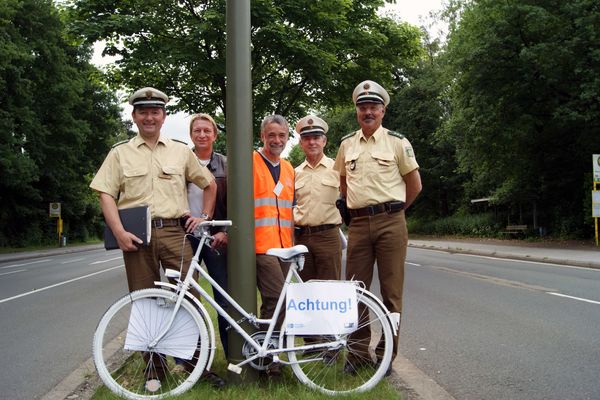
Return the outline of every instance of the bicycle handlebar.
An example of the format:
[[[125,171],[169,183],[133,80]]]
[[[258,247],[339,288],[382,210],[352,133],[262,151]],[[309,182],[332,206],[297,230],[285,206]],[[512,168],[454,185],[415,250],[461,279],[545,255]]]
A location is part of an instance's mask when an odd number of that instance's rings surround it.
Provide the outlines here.
[[[230,226],[232,225],[232,221],[230,220],[210,220],[208,221],[201,222],[201,223],[197,225],[202,227],[207,226],[213,226],[211,227],[218,226]]]

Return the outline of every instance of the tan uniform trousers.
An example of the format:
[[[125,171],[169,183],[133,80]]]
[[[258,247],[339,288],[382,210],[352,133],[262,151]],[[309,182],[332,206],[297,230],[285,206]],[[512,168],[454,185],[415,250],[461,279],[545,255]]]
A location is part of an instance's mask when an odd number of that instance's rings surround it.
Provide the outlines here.
[[[167,269],[181,270],[183,280],[187,273],[193,256],[191,246],[185,236],[184,228],[180,226],[172,226],[174,227],[152,228],[150,246],[143,246],[134,252],[123,252],[129,291],[155,287],[154,281],[161,281],[160,268]],[[165,356],[155,353],[151,358],[147,352],[143,357],[148,365],[146,373],[148,379],[152,378],[163,379],[167,368]],[[199,298],[198,294],[194,289],[193,294]],[[196,281],[199,275],[195,273]]]
[[[364,282],[367,288],[371,286],[374,269],[374,262],[377,261],[378,271],[383,302],[390,312],[401,312],[404,276],[404,268],[408,239],[404,210],[393,213],[381,213],[373,216],[357,217],[352,219],[349,229],[349,240],[347,252],[347,260],[346,279],[353,279]],[[366,327],[355,332],[350,336],[360,345],[354,345],[350,351],[358,357],[367,357],[370,338],[370,330],[367,323],[368,313],[358,324]],[[392,360],[396,357],[398,349],[398,335],[394,336]],[[359,316],[366,314],[363,306],[359,308]],[[381,350],[376,348],[376,352],[381,358]]]
[[[140,247],[138,251],[132,252],[123,252],[129,290],[131,291],[155,287],[154,281],[161,281],[160,268],[167,269],[182,270],[182,280],[186,276],[193,255],[191,246],[185,237],[185,232],[182,226],[172,226],[174,227],[152,228],[150,245],[146,247]]]
[[[305,255],[305,262],[303,270],[299,272],[303,281],[307,281],[311,279],[326,280],[339,280],[340,278],[342,261],[341,256],[342,252],[341,245],[341,240],[339,234],[338,227],[314,233],[303,233],[295,236],[295,244],[300,244],[304,245],[308,248],[309,253]]]
[[[274,314],[277,303],[284,284],[285,278],[289,269],[289,263],[282,262],[276,257],[263,254],[256,254],[256,268],[257,284],[261,297],[262,302],[260,310],[260,319],[266,319],[271,318]],[[279,331],[285,316],[285,303],[282,308],[277,318],[276,329]],[[266,330],[268,326],[263,326],[260,328]]]

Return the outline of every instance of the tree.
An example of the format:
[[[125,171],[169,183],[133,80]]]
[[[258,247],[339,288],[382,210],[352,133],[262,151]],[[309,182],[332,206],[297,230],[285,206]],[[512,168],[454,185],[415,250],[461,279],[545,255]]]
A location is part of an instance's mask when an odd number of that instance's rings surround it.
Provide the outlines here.
[[[21,245],[55,239],[54,226],[48,218],[48,202],[63,202],[63,215],[66,225],[83,236],[90,226],[91,216],[99,214],[90,208],[86,177],[98,167],[100,154],[106,152],[113,137],[122,129],[117,101],[99,82],[96,70],[89,65],[90,47],[80,47],[68,42],[59,13],[50,1],[28,0],[8,0],[0,3],[0,130],[2,137],[0,144],[0,227],[0,245]]]
[[[517,208],[523,205],[536,212],[528,216],[528,222],[536,224],[537,220],[558,234],[583,234],[586,217],[581,212],[588,190],[583,190],[585,173],[589,171],[590,154],[600,151],[600,82],[597,78],[600,67],[600,44],[597,39],[600,32],[600,5],[594,0],[575,0],[564,2],[554,0],[506,1],[481,0],[466,3],[458,26],[450,33],[448,47],[449,68],[453,79],[451,113],[446,128],[448,139],[456,144],[458,161],[461,171],[472,174],[473,182],[466,187],[469,194],[480,197],[491,195],[497,203]]]
[[[252,80],[255,122],[255,129],[264,115],[275,113],[294,119],[305,115],[307,110],[345,103],[356,82],[369,78],[385,84],[402,75],[404,69],[413,64],[419,54],[419,30],[405,23],[399,23],[376,14],[377,9],[384,4],[383,0],[354,1],[350,0],[252,0]],[[159,87],[179,100],[170,109],[191,113],[199,111],[227,116],[225,70],[225,1],[203,0],[133,0],[125,2],[114,0],[73,0],[71,20],[74,31],[89,41],[106,40],[108,45],[104,53],[120,56],[110,74],[112,84],[131,88],[152,85]]]

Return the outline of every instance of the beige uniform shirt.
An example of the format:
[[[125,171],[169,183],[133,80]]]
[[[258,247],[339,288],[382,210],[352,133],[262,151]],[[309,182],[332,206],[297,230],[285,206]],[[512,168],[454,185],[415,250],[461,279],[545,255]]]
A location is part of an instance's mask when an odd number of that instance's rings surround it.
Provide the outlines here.
[[[346,177],[347,189],[347,204],[349,208],[355,209],[390,201],[406,201],[406,185],[402,177],[414,170],[419,168],[410,142],[405,138],[390,134],[387,129],[380,126],[368,140],[359,129],[353,136],[343,139],[339,148],[334,167],[341,175]]]
[[[335,205],[336,200],[339,196],[339,173],[333,169],[334,161],[330,158],[323,156],[318,164],[313,168],[306,160],[295,169],[295,191],[296,205],[293,210],[294,214],[294,221],[296,226],[314,226],[326,224],[341,224],[341,217],[339,212]]]
[[[142,138],[138,135],[127,142],[113,146],[90,185],[92,189],[109,194],[117,200],[118,209],[144,205],[149,205],[152,218],[178,218],[189,212],[186,186],[188,182],[192,182],[202,188],[207,187],[214,178],[208,169],[200,164],[190,148],[183,143],[172,140],[161,135],[154,149],[149,148]]]

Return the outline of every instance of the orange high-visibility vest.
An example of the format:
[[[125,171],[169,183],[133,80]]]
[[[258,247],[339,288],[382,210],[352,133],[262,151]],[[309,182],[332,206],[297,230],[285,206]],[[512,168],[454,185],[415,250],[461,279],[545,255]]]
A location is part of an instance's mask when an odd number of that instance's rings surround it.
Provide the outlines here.
[[[260,154],[255,151],[253,157],[254,197],[255,231],[255,248],[256,254],[264,254],[269,248],[284,248],[293,246],[293,222],[292,209],[294,197],[294,170],[288,160],[280,159],[280,174],[279,181],[283,186],[278,196],[274,192],[276,185],[269,170]]]

